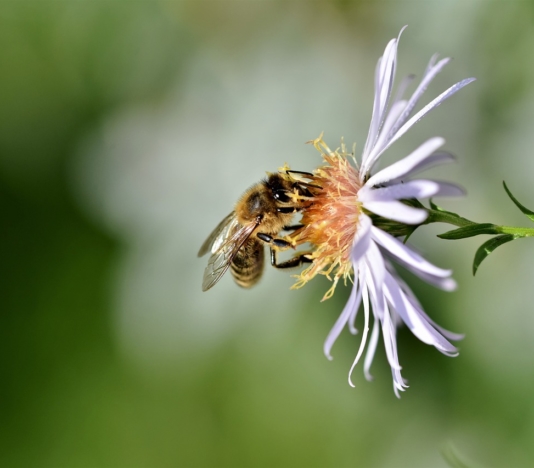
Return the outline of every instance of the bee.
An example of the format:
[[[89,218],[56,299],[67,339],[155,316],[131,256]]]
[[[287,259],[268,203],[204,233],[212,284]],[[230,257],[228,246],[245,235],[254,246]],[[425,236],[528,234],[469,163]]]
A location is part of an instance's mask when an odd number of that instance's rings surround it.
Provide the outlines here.
[[[271,265],[277,268],[292,268],[311,261],[302,253],[282,263],[278,263],[276,253],[280,250],[286,250],[293,247],[291,242],[278,236],[281,231],[297,230],[301,225],[290,226],[293,215],[310,205],[314,190],[321,188],[301,179],[313,179],[313,174],[283,169],[278,172],[269,174],[267,178],[251,186],[241,197],[236,204],[234,210],[220,222],[201,247],[198,253],[199,257],[212,252],[204,273],[202,288],[204,292],[214,286],[229,268],[236,283],[243,288],[250,288],[258,282],[262,274],[264,265],[264,246],[269,244]]]

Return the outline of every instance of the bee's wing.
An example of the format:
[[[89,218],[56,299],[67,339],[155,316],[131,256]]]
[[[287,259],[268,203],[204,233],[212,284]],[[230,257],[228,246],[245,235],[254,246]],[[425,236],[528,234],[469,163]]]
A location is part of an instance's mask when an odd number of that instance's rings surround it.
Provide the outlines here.
[[[204,273],[202,288],[205,292],[216,284],[228,269],[238,251],[250,236],[261,220],[259,219],[255,222],[243,226],[236,224],[230,236],[218,249],[214,251],[210,258]]]
[[[209,251],[213,253],[218,250],[236,228],[239,225],[234,211],[233,211],[222,220],[208,237],[202,245],[197,255],[200,257],[204,255]]]

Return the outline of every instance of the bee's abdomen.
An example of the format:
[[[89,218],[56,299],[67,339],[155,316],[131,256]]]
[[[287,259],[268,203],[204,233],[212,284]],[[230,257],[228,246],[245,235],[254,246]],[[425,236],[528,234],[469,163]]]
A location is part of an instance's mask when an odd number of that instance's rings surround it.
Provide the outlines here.
[[[230,269],[236,283],[243,288],[249,288],[258,282],[262,275],[264,262],[264,247],[262,243],[254,239],[250,239],[241,247],[232,262]]]

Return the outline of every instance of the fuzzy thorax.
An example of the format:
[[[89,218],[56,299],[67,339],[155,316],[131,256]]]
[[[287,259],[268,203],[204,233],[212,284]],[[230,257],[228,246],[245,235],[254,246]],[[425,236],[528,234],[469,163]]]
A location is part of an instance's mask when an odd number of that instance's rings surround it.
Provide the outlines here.
[[[362,184],[359,177],[359,171],[349,160],[353,155],[347,152],[343,142],[338,150],[332,151],[324,142],[321,135],[317,139],[310,141],[321,154],[325,164],[317,168],[313,173],[313,184],[322,188],[313,190],[313,197],[309,206],[302,210],[302,227],[289,236],[295,246],[307,243],[311,244],[312,250],[308,256],[312,261],[311,265],[300,274],[295,276],[297,281],[293,288],[300,288],[318,274],[322,274],[332,281],[333,285],[324,296],[323,300],[331,297],[340,278],[346,280],[351,278],[352,269],[351,252],[361,211],[361,205],[357,197]]]

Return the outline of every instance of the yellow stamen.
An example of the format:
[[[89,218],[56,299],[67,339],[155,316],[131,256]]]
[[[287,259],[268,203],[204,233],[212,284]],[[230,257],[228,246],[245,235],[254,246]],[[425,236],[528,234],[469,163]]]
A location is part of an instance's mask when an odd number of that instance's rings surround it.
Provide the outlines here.
[[[313,195],[310,205],[302,210],[302,221],[303,227],[288,236],[296,247],[309,242],[313,248],[312,253],[308,256],[312,261],[311,265],[296,276],[297,281],[292,288],[300,288],[318,274],[324,275],[334,283],[324,296],[323,300],[329,299],[333,294],[340,278],[351,279],[352,270],[351,251],[358,224],[361,208],[356,196],[361,186],[358,170],[349,162],[348,157],[353,155],[347,152],[345,145],[342,141],[341,147],[333,151],[326,145],[321,135],[310,142],[320,152],[325,162],[323,166],[318,167],[313,173],[312,183],[322,188],[310,190]]]

